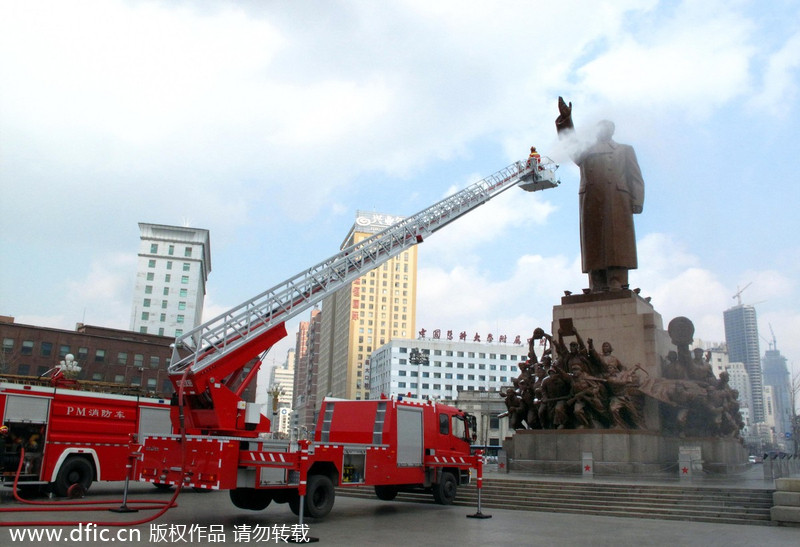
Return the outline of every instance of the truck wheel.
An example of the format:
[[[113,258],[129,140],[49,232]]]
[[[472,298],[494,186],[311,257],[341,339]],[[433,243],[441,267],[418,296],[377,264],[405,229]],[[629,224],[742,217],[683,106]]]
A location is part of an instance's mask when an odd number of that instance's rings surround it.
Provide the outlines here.
[[[433,497],[436,502],[443,505],[449,505],[453,503],[456,497],[457,489],[457,482],[455,476],[450,472],[445,471],[441,475],[440,482],[434,485],[433,486]]]
[[[305,514],[312,518],[321,518],[327,515],[331,510],[333,506],[335,498],[335,492],[333,483],[327,475],[313,475],[308,478],[307,489],[305,499]]]
[[[265,490],[260,490],[253,488],[237,488],[229,491],[230,498],[233,504],[238,508],[259,511],[264,509],[272,502],[272,497],[269,491]]]
[[[386,501],[391,501],[395,499],[397,495],[399,490],[396,486],[388,485],[375,485],[375,492],[378,499]]]
[[[72,485],[79,484],[84,491],[88,490],[93,480],[93,470],[92,466],[85,458],[75,456],[67,458],[61,467],[58,473],[54,485],[55,494],[63,498],[67,496]]]

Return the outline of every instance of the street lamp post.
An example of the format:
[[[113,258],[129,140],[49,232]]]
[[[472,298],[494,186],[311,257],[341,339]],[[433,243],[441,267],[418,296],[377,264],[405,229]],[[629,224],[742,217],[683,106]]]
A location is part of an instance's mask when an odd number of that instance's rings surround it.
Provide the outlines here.
[[[416,348],[412,348],[409,359],[409,363],[417,365],[417,371],[418,375],[417,380],[417,398],[422,399],[421,391],[422,387],[422,367],[427,365],[429,362],[428,356],[421,352]]]

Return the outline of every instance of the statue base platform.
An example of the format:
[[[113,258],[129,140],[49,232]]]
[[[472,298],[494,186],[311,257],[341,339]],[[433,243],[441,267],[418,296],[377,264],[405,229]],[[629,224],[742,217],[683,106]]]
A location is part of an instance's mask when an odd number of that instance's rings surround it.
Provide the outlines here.
[[[586,474],[587,456],[591,462],[591,473],[601,476],[628,475],[657,475],[678,477],[685,462],[691,461],[694,472],[721,474],[739,473],[747,469],[747,452],[737,438],[691,438],[667,437],[656,432],[641,430],[564,429],[560,430],[518,430],[502,443],[506,454],[508,471],[515,471],[548,474]]]

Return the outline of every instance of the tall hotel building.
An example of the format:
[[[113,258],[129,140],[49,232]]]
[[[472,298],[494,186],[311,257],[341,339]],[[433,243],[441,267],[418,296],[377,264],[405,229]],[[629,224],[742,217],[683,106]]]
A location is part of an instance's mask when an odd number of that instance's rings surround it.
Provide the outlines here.
[[[204,229],[139,223],[141,241],[140,245],[130,324],[130,331],[172,337],[180,335],[201,323],[207,279],[211,266],[209,231]]]
[[[293,420],[296,426],[310,430],[314,428],[316,416],[317,375],[320,343],[320,327],[322,315],[319,309],[314,308],[311,312],[311,317],[309,321],[300,321],[296,337],[293,400],[292,404],[293,414]]]
[[[740,304],[724,311],[724,323],[729,362],[743,362],[750,380],[752,400],[752,416],[755,423],[764,422],[765,414],[763,384],[756,313],[754,306]]]
[[[322,306],[321,337],[317,383],[317,404],[327,395],[356,400],[369,398],[369,358],[373,350],[396,338],[409,338],[415,334],[415,321],[417,258],[417,248],[414,246],[349,284],[324,300]],[[342,248],[348,247],[390,226],[403,218],[374,212],[357,211],[355,222],[343,243]]]

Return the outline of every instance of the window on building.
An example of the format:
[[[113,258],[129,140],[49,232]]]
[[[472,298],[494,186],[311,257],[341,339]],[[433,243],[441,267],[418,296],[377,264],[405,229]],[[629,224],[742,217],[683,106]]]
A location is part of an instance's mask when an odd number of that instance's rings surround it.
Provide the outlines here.
[[[149,281],[153,281],[154,279],[154,272],[148,272],[146,275],[146,280]]]
[[[185,310],[186,308],[186,302],[184,301],[179,301],[178,308],[180,310]]]
[[[66,355],[70,353],[71,349],[69,345],[60,345],[59,350],[59,358],[63,360],[66,356]]]
[[[99,372],[95,372],[94,374],[93,372],[92,379],[94,381],[103,381],[103,373]]]
[[[88,357],[89,348],[87,347],[80,347],[78,351],[78,355],[77,357],[79,361],[85,362]]]
[[[149,312],[142,312],[141,317],[142,320],[149,320]]]
[[[144,356],[141,354],[134,354],[134,366],[141,368],[143,365],[144,360]]]
[[[40,349],[40,355],[43,357],[47,357],[51,356],[53,347],[53,344],[50,342],[41,342]]]
[[[153,290],[153,287],[150,285],[146,285],[145,288],[145,294],[152,294]]]
[[[153,243],[150,247],[150,253],[157,253],[158,251],[158,244]]]
[[[171,280],[171,274],[165,274],[165,282],[169,283]]]
[[[188,284],[189,282],[189,276],[182,276],[181,279],[181,284]]]
[[[168,250],[168,254],[170,255],[174,255],[174,245],[169,245]]]
[[[173,265],[173,262],[171,261],[167,261],[167,265],[166,266],[167,270],[171,270]]]
[[[159,328],[158,331],[158,335],[160,336],[164,336],[164,328]]]
[[[117,363],[121,365],[125,365],[127,364],[128,356],[127,352],[119,352],[117,358]]]
[[[114,382],[120,384],[125,382],[125,378],[123,374],[116,374],[114,377]]]
[[[181,290],[180,288],[179,295],[181,297],[187,297],[188,293],[188,290],[183,288]]]
[[[155,268],[156,264],[156,260],[154,259],[150,259],[148,262],[148,267],[151,268]]]
[[[175,332],[175,336],[181,336],[183,333],[183,329],[176,329]]]
[[[165,322],[166,320],[166,315],[165,313],[161,313],[160,316],[160,322]]]
[[[187,262],[183,263],[183,271],[187,272],[190,271],[190,263],[185,263]]]
[[[94,361],[97,362],[104,362],[105,360],[106,350],[102,349],[96,349],[95,352],[95,356]]]
[[[147,298],[146,297],[143,301],[143,307],[150,307],[151,303],[151,299]]]
[[[184,315],[177,315],[177,323],[184,323],[184,319],[185,319]]]
[[[22,342],[21,355],[31,355],[33,354],[34,342],[31,340],[26,340]]]
[[[147,334],[147,326],[141,326],[139,332],[142,334]]]
[[[18,367],[18,374],[25,376],[30,374],[30,365],[28,364],[20,364]]]
[[[149,390],[150,389],[155,389],[157,382],[156,378],[149,378],[146,383]]]
[[[186,247],[185,250],[184,256],[187,257],[191,257],[192,255],[192,248],[190,247]]]
[[[163,291],[163,295],[165,296],[169,296],[169,287],[164,287]],[[166,302],[165,300],[162,304],[162,308],[165,308],[166,306]]]
[[[3,341],[3,352],[5,353],[9,353],[13,351],[14,345],[14,339],[10,338],[4,338]]]
[[[157,356],[151,356],[150,359],[150,368],[158,368],[160,364],[160,358]]]

